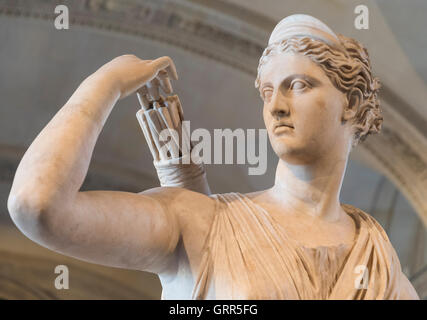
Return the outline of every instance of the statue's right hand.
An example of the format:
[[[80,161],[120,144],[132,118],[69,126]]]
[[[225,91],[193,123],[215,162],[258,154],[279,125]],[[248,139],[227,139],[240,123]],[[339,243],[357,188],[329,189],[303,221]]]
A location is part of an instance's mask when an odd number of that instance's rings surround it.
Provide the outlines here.
[[[170,87],[169,78],[176,80],[179,78],[178,77],[175,66],[171,58],[166,56],[153,60],[143,60],[133,55],[122,55],[112,60],[96,71],[94,75],[109,81],[112,85],[114,89],[118,91],[121,99],[135,92],[143,86],[153,81],[159,82],[162,87],[166,88]],[[159,76],[159,72],[161,72],[162,76]]]

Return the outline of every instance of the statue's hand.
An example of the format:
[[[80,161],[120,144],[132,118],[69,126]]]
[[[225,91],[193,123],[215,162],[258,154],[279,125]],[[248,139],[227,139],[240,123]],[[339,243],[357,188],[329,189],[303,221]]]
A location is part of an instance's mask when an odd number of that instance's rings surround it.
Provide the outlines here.
[[[172,92],[169,77],[177,81],[178,78],[175,66],[171,58],[166,56],[153,60],[143,60],[133,55],[124,55],[116,58],[104,65],[92,75],[98,78],[108,81],[117,92],[121,99],[133,93],[144,86],[150,88],[150,93],[158,96],[159,86],[168,94]]]
[[[190,133],[185,125],[183,125],[183,112],[181,104],[177,95],[164,97],[159,94],[159,85],[154,85],[150,86],[144,86],[137,91],[138,98],[142,108],[138,111],[136,115],[152,154],[160,183],[164,187],[180,187],[206,194],[210,194],[210,190],[206,177],[204,166],[199,158],[195,163],[191,156],[191,151],[192,147],[190,139]],[[164,77],[167,75],[159,73],[159,78]],[[169,84],[169,90],[163,90],[166,92],[173,91]]]
[[[190,155],[191,149],[191,144],[188,129],[182,125],[183,117],[183,113],[181,104],[177,95],[169,96],[165,98],[159,95],[157,100],[150,100],[150,96],[147,92],[148,88],[144,87],[138,91],[138,97],[143,108],[137,112],[137,117],[143,131],[153,157],[154,161],[163,163],[169,160],[178,159]]]

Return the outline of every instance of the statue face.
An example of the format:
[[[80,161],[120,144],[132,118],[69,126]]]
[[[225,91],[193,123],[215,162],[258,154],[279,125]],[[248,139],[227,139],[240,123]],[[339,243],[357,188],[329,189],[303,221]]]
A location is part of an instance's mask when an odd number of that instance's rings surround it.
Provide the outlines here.
[[[308,57],[292,53],[280,53],[270,57],[261,69],[259,89],[264,102],[263,115],[270,141],[275,152],[282,160],[294,164],[306,164],[311,163],[332,152],[347,152],[351,137],[351,131],[347,124],[341,124],[342,113],[347,103],[346,95],[336,88],[322,69]]]

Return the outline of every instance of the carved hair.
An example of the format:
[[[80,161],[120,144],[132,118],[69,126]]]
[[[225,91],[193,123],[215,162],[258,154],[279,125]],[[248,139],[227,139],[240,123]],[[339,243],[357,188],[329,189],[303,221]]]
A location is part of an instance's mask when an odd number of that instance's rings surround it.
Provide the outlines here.
[[[353,96],[356,92],[361,98],[355,116],[351,119],[355,130],[353,145],[356,145],[359,141],[363,141],[369,134],[380,132],[382,121],[381,111],[379,105],[378,93],[380,86],[380,80],[372,75],[371,66],[367,50],[358,41],[341,35],[337,35],[340,41],[345,50],[345,52],[330,46],[321,41],[308,37],[294,37],[270,44],[264,51],[260,59],[257,78],[255,82],[255,87],[259,89],[260,81],[260,72],[262,67],[267,61],[271,55],[283,52],[289,52],[298,53],[308,57],[322,68],[336,88],[346,94],[349,102]]]

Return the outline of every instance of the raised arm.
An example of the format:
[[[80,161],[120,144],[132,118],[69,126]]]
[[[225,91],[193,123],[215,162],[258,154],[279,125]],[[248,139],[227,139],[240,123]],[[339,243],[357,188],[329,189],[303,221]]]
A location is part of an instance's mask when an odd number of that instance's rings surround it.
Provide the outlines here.
[[[177,244],[180,234],[179,226],[176,216],[161,199],[162,190],[140,194],[110,191],[95,191],[79,192],[87,172],[94,147],[103,126],[113,107],[118,100],[134,92],[142,86],[156,78],[160,70],[166,70],[172,79],[178,79],[172,59],[165,57],[154,60],[142,60],[132,55],[125,55],[117,58],[106,64],[86,79],[82,83],[67,102],[39,134],[29,148],[19,164],[8,200],[8,209],[15,224],[30,239],[52,250],[84,260],[105,265],[151,271],[157,273],[164,272]]]

